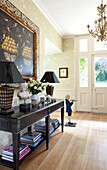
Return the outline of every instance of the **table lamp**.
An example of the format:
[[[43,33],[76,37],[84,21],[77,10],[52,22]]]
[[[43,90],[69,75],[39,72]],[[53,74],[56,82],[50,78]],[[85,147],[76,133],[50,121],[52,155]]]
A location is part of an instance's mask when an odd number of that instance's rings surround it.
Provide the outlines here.
[[[4,83],[5,85],[0,87],[0,114],[2,114],[6,115],[11,113],[15,111],[13,110],[12,106],[12,103],[14,91],[14,88],[7,85],[5,84],[20,83],[24,83],[24,81],[22,77],[14,63],[9,61],[0,61],[0,83]]]
[[[41,82],[45,82],[54,83],[59,83],[59,81],[56,76],[54,72],[50,71],[46,71],[41,80]],[[46,91],[47,95],[53,96],[54,86],[50,85],[49,85],[46,87]]]

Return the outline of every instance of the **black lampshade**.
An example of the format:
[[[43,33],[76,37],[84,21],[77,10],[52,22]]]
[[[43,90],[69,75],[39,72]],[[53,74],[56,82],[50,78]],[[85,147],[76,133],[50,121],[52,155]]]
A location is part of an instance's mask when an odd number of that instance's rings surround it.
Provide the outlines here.
[[[50,71],[46,71],[48,72],[45,72],[44,76],[42,77],[41,82],[45,82],[54,83],[59,83],[59,81],[56,76],[54,72]]]
[[[0,83],[24,83],[25,82],[22,77],[16,66],[13,62],[5,61],[0,61]]]

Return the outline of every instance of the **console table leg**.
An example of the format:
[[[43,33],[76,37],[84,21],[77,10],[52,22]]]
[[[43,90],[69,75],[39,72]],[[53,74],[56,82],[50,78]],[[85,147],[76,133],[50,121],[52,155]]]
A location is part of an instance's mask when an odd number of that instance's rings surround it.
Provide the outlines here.
[[[28,127],[28,132],[31,132],[31,126]]]
[[[46,126],[46,150],[50,149],[49,148],[49,126],[50,120],[50,116],[48,116],[45,118]]]
[[[62,107],[61,110],[61,121],[62,129],[62,133],[64,130],[64,107]]]
[[[19,154],[20,140],[20,133],[18,134],[14,134],[13,132],[13,169],[15,170],[19,170]]]

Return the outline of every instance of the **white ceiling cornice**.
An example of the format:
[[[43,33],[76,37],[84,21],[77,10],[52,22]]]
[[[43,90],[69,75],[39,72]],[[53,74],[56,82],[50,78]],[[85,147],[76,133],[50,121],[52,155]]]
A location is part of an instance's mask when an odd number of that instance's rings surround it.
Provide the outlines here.
[[[32,0],[33,2],[38,8],[47,19],[55,29],[61,36],[62,37],[63,37],[61,33],[62,32],[61,28],[60,28],[49,14],[49,13],[40,1],[38,3],[37,0]]]
[[[75,38],[74,37],[76,36],[74,35],[63,35],[63,39]]]
[[[63,39],[67,39],[76,37],[81,36],[89,36],[91,34],[87,33],[89,34],[84,34],[72,35],[63,35]]]

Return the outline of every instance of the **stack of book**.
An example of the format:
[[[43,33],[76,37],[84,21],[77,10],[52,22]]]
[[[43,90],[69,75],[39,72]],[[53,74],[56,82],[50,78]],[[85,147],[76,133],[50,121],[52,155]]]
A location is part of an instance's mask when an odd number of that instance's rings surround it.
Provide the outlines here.
[[[51,122],[55,130],[56,129],[60,126],[59,120],[57,119],[50,118],[50,122]]]
[[[34,129],[39,132],[41,132],[45,137],[46,133],[46,126],[45,121],[40,121],[34,125]],[[50,123],[49,130],[49,134],[50,136],[53,132],[54,130],[54,127],[53,127],[51,122]]]
[[[1,156],[2,154],[2,159],[8,161],[13,162],[13,145],[12,144],[10,145],[4,149],[2,151]],[[19,160],[20,160],[26,156],[31,150],[28,146],[29,145],[22,145],[21,143],[19,150]]]
[[[42,133],[38,132],[27,132],[27,133],[20,137],[20,139],[21,143],[26,144],[30,146],[35,147],[43,140]]]

